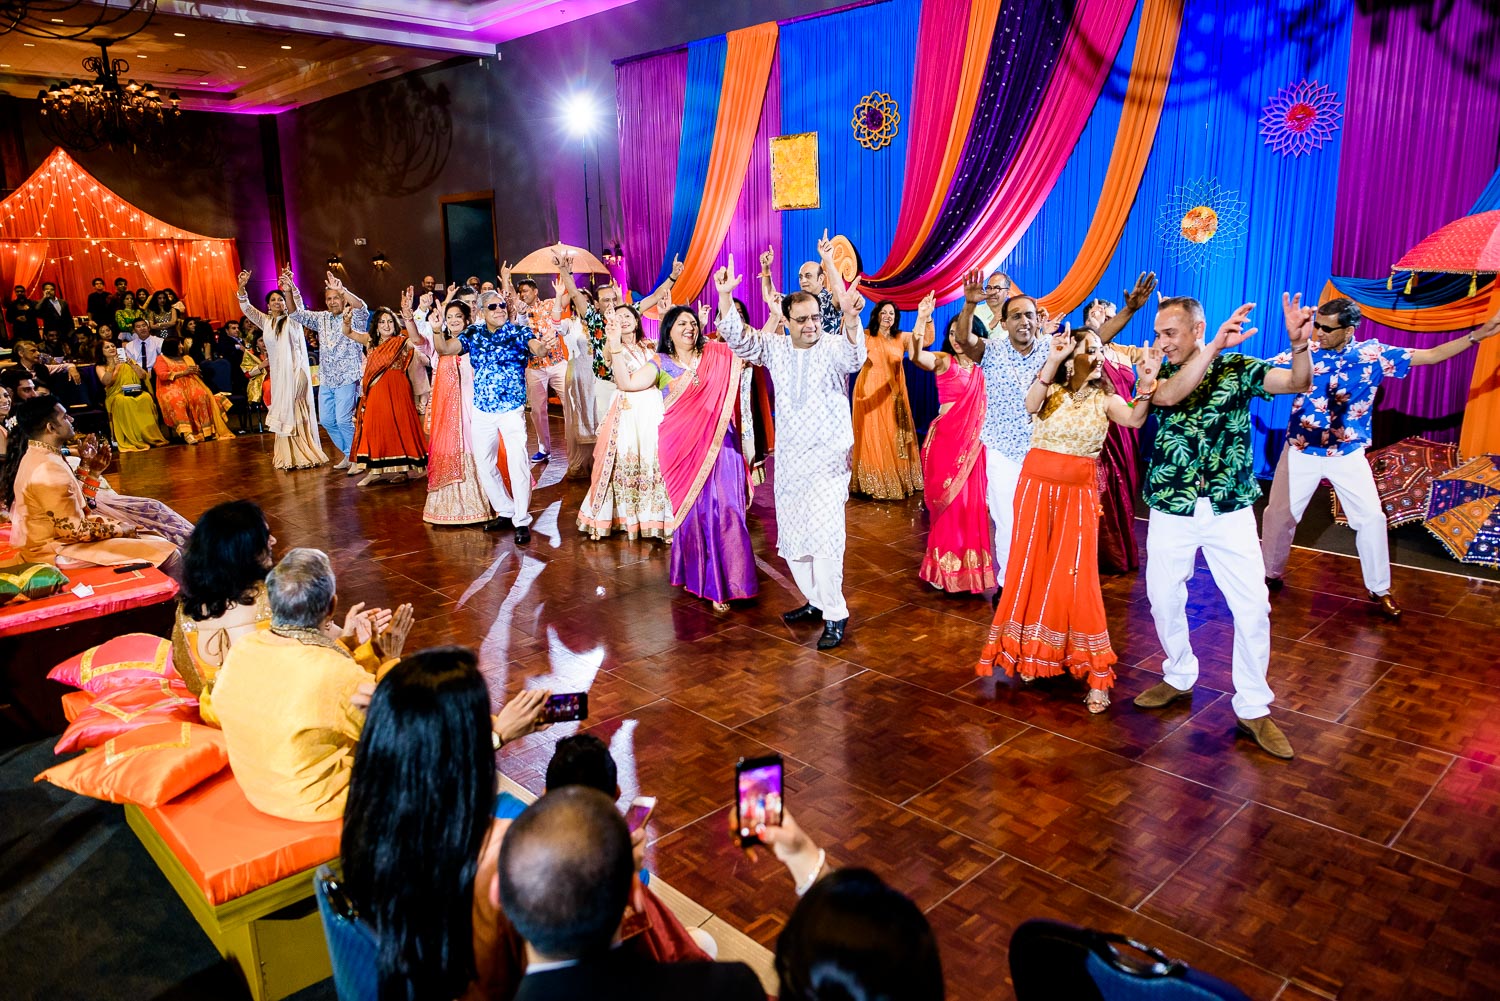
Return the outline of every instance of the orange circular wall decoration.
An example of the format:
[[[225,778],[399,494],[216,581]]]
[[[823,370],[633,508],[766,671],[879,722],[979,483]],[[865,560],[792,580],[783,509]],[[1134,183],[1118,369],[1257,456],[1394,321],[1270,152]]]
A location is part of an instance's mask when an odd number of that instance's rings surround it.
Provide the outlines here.
[[[889,94],[876,91],[865,96],[855,108],[851,122],[856,140],[863,147],[870,150],[878,150],[888,146],[897,134],[901,117],[895,101]]]

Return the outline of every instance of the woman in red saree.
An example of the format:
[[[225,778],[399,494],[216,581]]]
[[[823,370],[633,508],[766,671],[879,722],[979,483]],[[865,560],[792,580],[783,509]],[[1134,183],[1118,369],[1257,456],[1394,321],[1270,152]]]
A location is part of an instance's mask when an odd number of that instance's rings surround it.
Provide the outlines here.
[[[197,365],[191,359],[182,355],[180,338],[167,337],[152,368],[156,378],[157,400],[164,424],[178,432],[189,445],[216,438],[228,438],[232,436],[225,422],[218,401],[199,377]]]
[[[669,564],[670,582],[712,602],[717,611],[727,610],[729,601],[754,597],[758,590],[753,549],[746,520],[750,491],[749,470],[741,448],[738,425],[743,426],[741,383],[742,361],[721,341],[706,341],[699,320],[690,307],[676,306],[662,320],[657,361],[630,374],[615,369],[617,388],[626,392],[647,387],[655,378],[665,397],[666,410],[659,430],[659,458],[672,510],[672,543]]]
[[[385,480],[398,481],[427,475],[427,446],[407,370],[415,351],[412,340],[421,340],[414,329],[403,335],[394,313],[385,307],[371,313],[368,336],[351,330],[352,306],[346,314],[346,336],[365,341],[369,349],[365,359],[352,450],[358,464],[364,466],[368,473],[357,485],[364,486]],[[412,290],[403,293],[402,315],[410,315]]]
[[[928,431],[923,457],[924,497],[929,513],[929,536],[919,578],[949,593],[980,593],[997,585],[990,550],[990,523],[987,508],[987,473],[979,432],[985,416],[986,398],[984,373],[949,336],[947,352],[931,352],[924,345],[931,342],[931,315],[936,297],[930,295],[922,301],[909,345],[914,364],[936,373],[940,408]]]

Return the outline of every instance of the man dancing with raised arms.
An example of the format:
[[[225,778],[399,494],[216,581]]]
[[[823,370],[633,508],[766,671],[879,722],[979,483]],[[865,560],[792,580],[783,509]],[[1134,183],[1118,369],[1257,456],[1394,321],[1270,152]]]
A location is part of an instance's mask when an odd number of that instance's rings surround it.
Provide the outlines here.
[[[1381,614],[1394,621],[1402,614],[1391,593],[1391,579],[1386,518],[1365,451],[1371,441],[1371,411],[1382,380],[1406,377],[1411,367],[1445,362],[1500,331],[1500,314],[1469,334],[1431,348],[1413,349],[1386,345],[1374,339],[1355,341],[1354,336],[1363,316],[1358,304],[1347,298],[1336,298],[1318,307],[1311,355],[1312,387],[1294,400],[1285,448],[1275,473],[1268,504],[1263,517],[1262,550],[1268,587],[1279,591],[1297,526],[1319,482],[1327,478],[1356,532],[1356,545],[1367,592]],[[1288,366],[1295,360],[1288,351],[1269,360],[1275,366]]]
[[[1255,304],[1244,304],[1222,325],[1211,344],[1202,343],[1206,325],[1202,305],[1191,297],[1170,297],[1160,301],[1154,327],[1166,358],[1152,398],[1160,423],[1148,463],[1146,493],[1150,511],[1146,566],[1147,589],[1157,633],[1165,653],[1164,680],[1136,697],[1135,706],[1154,710],[1190,694],[1200,668],[1191,648],[1186,610],[1187,588],[1200,547],[1234,618],[1232,705],[1241,730],[1274,757],[1293,758],[1291,743],[1268,715],[1274,696],[1267,682],[1270,648],[1269,603],[1252,505],[1261,492],[1254,473],[1249,406],[1251,399],[1304,392],[1312,382],[1308,351],[1313,309],[1283,294],[1284,317],[1292,351],[1291,370],[1274,368],[1266,361],[1241,354],[1220,354],[1254,336],[1255,328],[1241,329]]]
[[[319,348],[319,422],[343,456],[332,468],[338,470],[347,469],[354,460],[350,454],[354,435],[354,417],[363,375],[364,347],[344,334],[344,314],[346,306],[353,306],[352,327],[362,332],[368,328],[369,311],[365,302],[347,289],[330,270],[326,276],[325,311],[307,310],[300,292],[285,270],[282,277],[289,283],[292,299],[291,321],[316,331]]]
[[[513,523],[516,544],[529,543],[531,477],[526,452],[526,366],[529,359],[544,350],[542,342],[534,337],[530,329],[509,321],[506,302],[497,291],[482,292],[478,301],[482,318],[453,339],[442,326],[434,328],[434,351],[439,355],[469,354],[474,377],[471,417],[474,459],[482,487],[497,516],[484,524],[484,531],[496,531]],[[499,442],[505,442],[509,488],[498,471]]]
[[[863,299],[854,289],[843,289],[841,307],[843,336],[828,335],[817,296],[805,290],[785,296],[781,309],[790,337],[746,331],[732,298],[740,280],[732,256],[713,278],[719,294],[718,331],[725,344],[748,363],[767,367],[777,388],[777,447],[774,485],[778,531],[778,550],[807,602],[782,616],[788,624],[822,620],[825,626],[816,646],[823,651],[841,644],[849,616],[842,590],[846,530],[845,513],[850,480],[853,430],[847,390],[849,376],[858,372],[866,359],[865,337],[859,320]]]
[[[817,298],[823,332],[832,335],[837,334],[843,324],[840,305],[847,287],[833,257],[833,244],[826,229],[817,245],[819,261],[806,261],[799,270],[798,278],[801,291]],[[771,269],[774,259],[774,248],[769,248],[760,255],[760,279],[763,299],[773,312],[784,310],[783,297],[776,291]]]

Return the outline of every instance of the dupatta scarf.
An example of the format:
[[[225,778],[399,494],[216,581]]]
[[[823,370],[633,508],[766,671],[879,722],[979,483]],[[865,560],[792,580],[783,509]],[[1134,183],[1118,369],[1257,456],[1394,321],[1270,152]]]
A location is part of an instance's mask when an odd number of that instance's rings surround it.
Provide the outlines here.
[[[986,401],[984,372],[977,365],[965,370],[955,359],[943,376],[958,382],[958,394],[951,407],[932,421],[923,455],[926,498],[932,519],[936,520],[961,493],[975,464],[984,453],[978,436],[985,417]]]
[[[367,398],[375,383],[388,372],[394,369],[405,370],[411,359],[413,351],[404,335],[398,334],[389,337],[379,345],[368,352],[363,372],[362,398]]]
[[[659,450],[663,476],[673,511],[672,518],[674,528],[681,523],[700,493],[718,457],[729,424],[740,401],[742,361],[722,342],[706,341],[696,373],[685,371],[671,381],[666,401],[666,412],[660,428]]]

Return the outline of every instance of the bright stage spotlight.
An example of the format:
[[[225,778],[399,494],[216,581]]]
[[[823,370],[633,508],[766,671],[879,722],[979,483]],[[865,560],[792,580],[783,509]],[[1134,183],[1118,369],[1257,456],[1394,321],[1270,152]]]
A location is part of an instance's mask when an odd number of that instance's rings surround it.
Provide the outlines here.
[[[580,91],[569,96],[563,101],[562,110],[567,130],[575,136],[583,137],[592,134],[598,123],[598,109],[592,95],[586,92]]]

